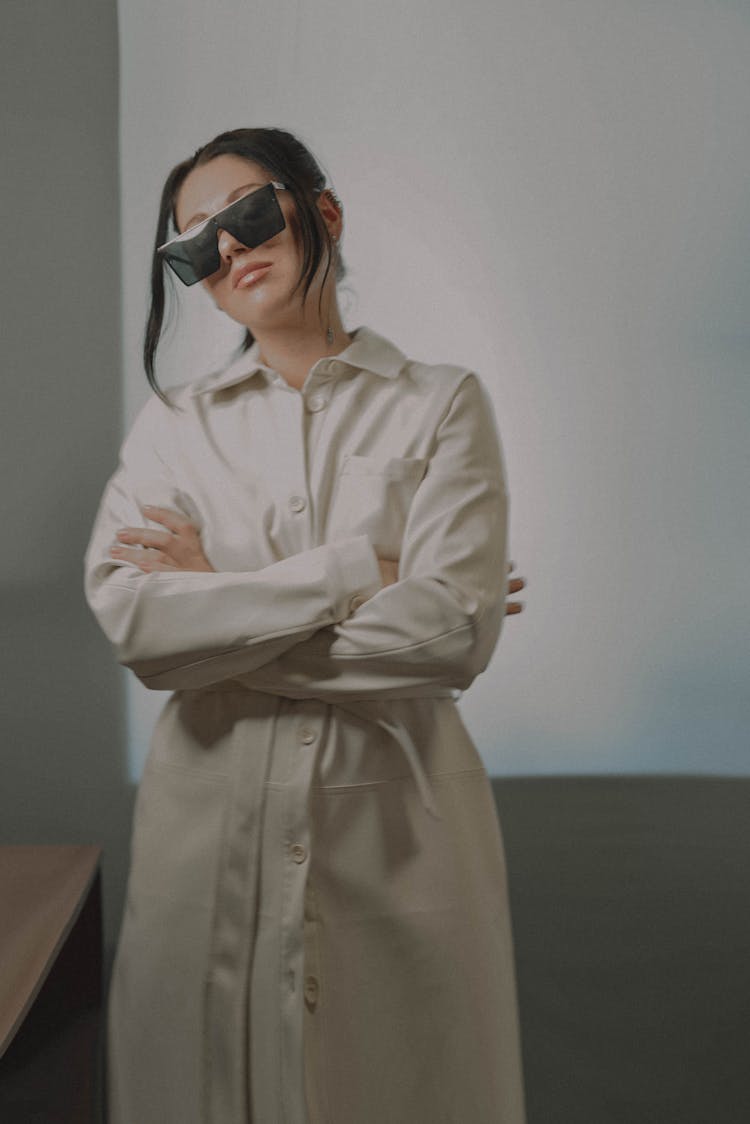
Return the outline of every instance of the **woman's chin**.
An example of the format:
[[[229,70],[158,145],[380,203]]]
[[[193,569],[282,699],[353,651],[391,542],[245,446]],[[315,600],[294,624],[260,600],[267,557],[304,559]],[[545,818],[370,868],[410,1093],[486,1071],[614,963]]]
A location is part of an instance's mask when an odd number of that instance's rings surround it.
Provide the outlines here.
[[[254,333],[256,329],[262,331],[265,326],[266,329],[281,326],[289,321],[289,305],[282,300],[263,298],[258,293],[258,298],[251,301],[243,301],[223,310],[229,317]]]

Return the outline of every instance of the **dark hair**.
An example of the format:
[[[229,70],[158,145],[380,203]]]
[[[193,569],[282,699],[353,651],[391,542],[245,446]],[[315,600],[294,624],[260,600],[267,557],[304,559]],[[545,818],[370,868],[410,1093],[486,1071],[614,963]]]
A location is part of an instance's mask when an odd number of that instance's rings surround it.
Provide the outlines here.
[[[176,227],[175,209],[176,197],[188,174],[196,167],[224,154],[236,155],[261,165],[274,178],[285,184],[296,205],[289,223],[294,239],[303,252],[302,264],[293,294],[304,284],[303,303],[306,299],[314,276],[320,264],[324,251],[328,250],[324,284],[332,261],[333,242],[315,200],[325,186],[326,177],[314,156],[298,138],[281,128],[239,128],[222,133],[198,149],[191,157],[176,165],[168,175],[162,191],[151,266],[151,300],[144,338],[143,359],[149,386],[169,405],[168,399],[158,385],[154,370],[155,355],[164,325],[165,295],[164,277],[166,272],[172,285],[171,272],[156,249],[168,240],[170,221]],[[345,267],[339,252],[336,256],[336,281],[345,277]],[[247,350],[255,340],[247,329],[240,350]]]

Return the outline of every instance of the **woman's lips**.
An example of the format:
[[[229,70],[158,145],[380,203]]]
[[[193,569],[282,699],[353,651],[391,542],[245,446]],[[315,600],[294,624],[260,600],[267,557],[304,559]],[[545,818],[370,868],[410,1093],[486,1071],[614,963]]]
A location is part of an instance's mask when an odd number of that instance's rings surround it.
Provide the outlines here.
[[[249,287],[265,275],[271,267],[270,263],[247,268],[240,273],[235,283],[235,288],[245,289]]]

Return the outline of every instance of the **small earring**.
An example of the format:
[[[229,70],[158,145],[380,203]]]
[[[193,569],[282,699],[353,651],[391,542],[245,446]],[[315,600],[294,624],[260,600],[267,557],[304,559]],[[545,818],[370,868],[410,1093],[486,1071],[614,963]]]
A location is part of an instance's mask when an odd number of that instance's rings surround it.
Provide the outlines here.
[[[334,341],[334,332],[333,328],[329,326],[327,330],[326,336],[328,344],[332,344]]]

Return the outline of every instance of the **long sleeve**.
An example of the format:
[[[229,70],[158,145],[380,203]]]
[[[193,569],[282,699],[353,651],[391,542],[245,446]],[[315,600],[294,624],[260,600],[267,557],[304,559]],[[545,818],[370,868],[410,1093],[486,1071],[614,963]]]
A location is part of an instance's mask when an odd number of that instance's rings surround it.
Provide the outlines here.
[[[85,592],[89,605],[114,648],[118,660],[139,674],[142,668],[169,667],[170,688],[193,685],[196,666],[204,683],[221,681],[240,667],[247,671],[274,658],[290,646],[352,613],[352,598],[370,598],[382,585],[377,557],[368,537],[363,535],[319,546],[251,571],[235,572],[156,572],[145,575],[135,564],[113,559],[108,553],[119,527],[153,525],[141,513],[144,502],[180,510],[189,518],[196,517],[189,497],[178,486],[170,466],[157,450],[164,445],[165,408],[153,398],[144,408],[122,446],[119,465],[107,485],[96,516],[85,558]]]
[[[373,699],[434,694],[436,689],[464,689],[487,665],[498,641],[504,616],[507,581],[506,555],[508,502],[503,461],[491,400],[477,376],[468,372],[457,388],[435,433],[428,469],[415,494],[404,531],[397,582],[381,589],[346,619],[330,623],[250,672],[239,659],[229,676],[249,688],[290,697]],[[190,670],[182,666],[176,674],[163,665],[141,663],[136,670],[146,685],[156,688],[205,686],[211,673],[197,661]]]

